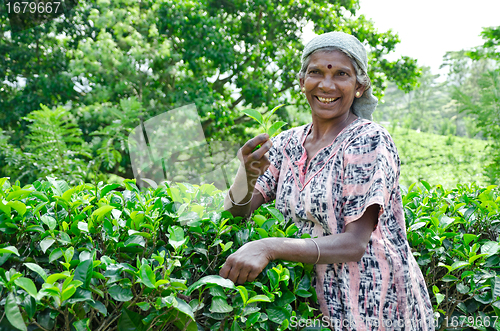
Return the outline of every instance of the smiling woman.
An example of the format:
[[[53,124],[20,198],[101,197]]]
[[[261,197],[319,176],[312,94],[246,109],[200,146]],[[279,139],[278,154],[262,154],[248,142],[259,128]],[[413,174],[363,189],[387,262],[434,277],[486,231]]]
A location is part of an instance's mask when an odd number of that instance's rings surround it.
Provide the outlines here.
[[[240,170],[226,198],[225,207],[234,215],[248,215],[265,202],[276,200],[276,206],[285,217],[294,221],[303,239],[268,238],[248,243],[229,257],[219,274],[238,283],[254,280],[270,261],[277,259],[315,264],[315,285],[322,312],[331,322],[331,329],[380,330],[388,321],[407,330],[433,330],[433,312],[424,278],[412,254],[406,236],[405,222],[399,187],[400,162],[393,140],[385,129],[370,120],[377,103],[372,93],[367,73],[367,56],[363,45],[353,36],[338,31],[317,36],[304,49],[299,79],[301,88],[311,108],[312,123],[283,132],[272,140],[266,135],[260,135],[248,141],[238,152],[241,163]],[[252,152],[259,143],[262,147]]]

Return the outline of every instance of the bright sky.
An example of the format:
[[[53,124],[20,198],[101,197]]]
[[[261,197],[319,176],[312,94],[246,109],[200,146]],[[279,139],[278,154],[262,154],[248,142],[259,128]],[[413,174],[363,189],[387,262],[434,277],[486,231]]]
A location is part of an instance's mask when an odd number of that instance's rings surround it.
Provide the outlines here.
[[[443,57],[447,51],[458,51],[483,44],[483,39],[479,36],[483,27],[500,26],[500,0],[494,0],[421,0],[417,1],[399,0],[360,0],[360,9],[357,14],[362,14],[373,21],[375,27],[381,32],[391,29],[398,34],[401,41],[388,59],[395,60],[404,55],[417,59],[419,66],[430,66],[433,73],[446,73],[439,70]],[[306,30],[303,38],[305,43],[315,36],[314,35],[311,24]]]
[[[500,26],[500,0],[494,0],[421,0],[417,1],[397,0],[360,0],[360,8],[359,13],[372,20],[379,31],[386,31],[390,29],[398,33],[401,42],[396,46],[395,58],[405,55],[416,58],[421,66],[430,66],[433,73],[439,73],[439,67],[446,52],[469,48],[483,44],[483,39],[479,36],[483,27]]]

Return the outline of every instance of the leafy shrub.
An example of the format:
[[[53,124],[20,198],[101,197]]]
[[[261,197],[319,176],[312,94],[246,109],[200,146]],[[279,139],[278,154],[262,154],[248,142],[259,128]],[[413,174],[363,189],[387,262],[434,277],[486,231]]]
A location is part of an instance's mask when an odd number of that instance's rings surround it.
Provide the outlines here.
[[[287,223],[277,209],[265,204],[256,211],[250,223],[223,211],[223,194],[210,185],[195,186],[186,184],[166,185],[140,192],[132,180],[125,180],[123,184],[84,184],[71,187],[64,181],[49,177],[45,181],[38,181],[21,188],[18,183],[11,185],[4,177],[0,182],[0,330],[177,330],[279,330],[292,329],[292,317],[308,319],[321,317],[316,304],[315,292],[311,285],[311,265],[277,261],[270,263],[256,281],[239,286],[216,275],[227,256],[248,241],[270,236],[293,237],[297,231],[295,225]],[[423,182],[424,188],[413,185],[403,195],[409,241],[428,285],[440,329],[460,325],[469,326],[472,318],[477,330],[496,330],[476,325],[493,323],[500,314],[500,277],[498,273],[500,258],[498,238],[500,219],[498,204],[500,198],[493,187],[459,186],[451,191]],[[495,329],[500,330],[498,320]]]
[[[252,329],[257,330],[287,329],[291,316],[307,318],[318,314],[313,304],[316,300],[310,274],[312,266],[299,263],[270,263],[256,281],[239,287],[217,275],[227,256],[248,241],[270,236],[293,237],[297,230],[295,225],[287,224],[279,212],[268,205],[262,206],[254,216],[256,226],[222,210],[224,196],[211,185],[195,186],[179,184],[174,187],[163,186],[140,193],[133,181],[126,180],[120,188],[118,184],[80,185],[71,187],[64,181],[49,177],[47,181],[38,181],[21,188],[18,183],[11,186],[5,177],[0,182],[0,306],[0,330],[108,330],[230,330]]]
[[[28,142],[24,149],[17,148],[8,143],[9,138],[0,132],[0,161],[4,158],[6,167],[0,166],[0,171],[25,182],[31,182],[36,178],[43,177],[48,175],[65,176],[71,182],[75,183],[87,179],[87,160],[91,158],[89,149],[81,137],[82,133],[68,110],[62,107],[51,109],[41,104],[41,109],[33,111],[29,114],[24,119],[30,122],[29,127],[30,133],[27,137]]]
[[[412,185],[409,189],[409,193],[404,192],[403,200],[408,231],[408,239],[423,273],[432,298],[435,311],[439,316],[438,320],[441,331],[447,327],[472,326],[480,330],[488,330],[483,325],[496,323],[496,330],[500,330],[500,321],[496,321],[500,315],[500,254],[499,250],[500,212],[499,206],[500,196],[494,190],[495,186],[480,188],[474,185],[460,185],[452,190],[446,190],[440,185],[433,187],[423,181],[424,189]]]

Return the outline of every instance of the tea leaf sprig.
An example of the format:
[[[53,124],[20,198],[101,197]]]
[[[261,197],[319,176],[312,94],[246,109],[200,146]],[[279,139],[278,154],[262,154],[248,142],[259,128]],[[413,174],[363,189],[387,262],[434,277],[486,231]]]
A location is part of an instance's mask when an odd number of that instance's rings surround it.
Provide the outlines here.
[[[285,104],[280,104],[271,110],[269,114],[263,116],[256,110],[252,109],[244,110],[243,113],[257,121],[265,131],[263,132],[268,134],[270,138],[274,136],[280,128],[289,123],[280,121],[278,121],[273,123],[269,123],[270,117],[281,107]]]

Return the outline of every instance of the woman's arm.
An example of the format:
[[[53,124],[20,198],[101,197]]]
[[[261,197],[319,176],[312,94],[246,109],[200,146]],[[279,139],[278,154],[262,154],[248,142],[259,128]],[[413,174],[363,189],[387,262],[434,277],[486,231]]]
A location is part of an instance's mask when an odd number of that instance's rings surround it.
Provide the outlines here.
[[[247,281],[252,281],[259,275],[269,262],[278,259],[313,264],[318,259],[318,248],[311,239],[267,238],[245,244],[228,258],[219,273],[222,277],[231,279],[235,283],[243,283]],[[380,205],[370,205],[359,219],[347,225],[345,232],[315,239],[319,247],[320,253],[319,264],[325,264],[351,262],[359,261],[364,254],[372,232],[377,222]]]
[[[225,198],[224,205],[225,210],[227,210],[234,216],[242,216],[247,217],[265,201],[261,194],[255,187],[258,177],[266,171],[270,164],[269,160],[265,154],[268,152],[272,145],[272,143],[267,134],[262,134],[250,140],[238,151],[238,157],[241,163],[233,184]],[[260,144],[262,146],[254,152],[251,151]]]

